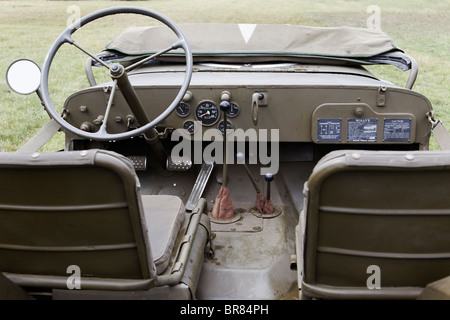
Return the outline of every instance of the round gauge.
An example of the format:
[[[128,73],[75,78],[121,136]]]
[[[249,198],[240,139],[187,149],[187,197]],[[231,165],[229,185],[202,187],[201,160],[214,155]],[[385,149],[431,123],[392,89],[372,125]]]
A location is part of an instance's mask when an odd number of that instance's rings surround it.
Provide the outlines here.
[[[188,120],[183,123],[183,128],[185,132],[189,134],[193,134],[195,132],[196,128],[195,122],[191,120]]]
[[[230,108],[227,112],[227,116],[233,118],[237,116],[239,112],[239,106],[237,104],[233,103],[231,103],[231,107]]]
[[[218,127],[222,134],[224,133],[224,122],[223,120],[219,123]],[[227,133],[228,135],[229,131],[233,129],[232,123],[231,122],[227,120]]]
[[[196,108],[196,111],[195,111],[197,119],[202,122],[202,125],[206,126],[210,126],[214,124],[218,121],[220,114],[219,115],[219,110],[216,105],[212,102],[208,101],[203,101],[205,102],[201,102]]]
[[[188,104],[183,102],[181,102],[177,105],[176,109],[176,113],[181,117],[186,117],[189,113],[190,112],[190,108]]]

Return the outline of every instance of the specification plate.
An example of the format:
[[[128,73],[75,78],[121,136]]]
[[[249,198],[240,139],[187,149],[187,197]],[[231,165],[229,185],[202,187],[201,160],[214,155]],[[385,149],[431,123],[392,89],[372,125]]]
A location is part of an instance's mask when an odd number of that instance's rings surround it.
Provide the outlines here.
[[[411,119],[384,119],[383,136],[383,141],[388,142],[409,142],[411,134]]]
[[[340,142],[341,140],[341,123],[342,123],[341,119],[318,119],[317,136],[317,140],[320,142]]]
[[[377,119],[349,119],[348,124],[347,141],[352,142],[377,142]]]

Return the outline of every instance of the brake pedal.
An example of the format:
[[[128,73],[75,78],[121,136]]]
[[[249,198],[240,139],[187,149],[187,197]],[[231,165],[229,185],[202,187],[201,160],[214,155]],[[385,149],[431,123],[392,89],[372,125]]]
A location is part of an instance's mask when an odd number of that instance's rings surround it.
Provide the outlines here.
[[[192,168],[192,161],[188,159],[180,160],[178,160],[174,161],[170,155],[167,159],[166,166],[167,170],[170,171],[186,171]]]

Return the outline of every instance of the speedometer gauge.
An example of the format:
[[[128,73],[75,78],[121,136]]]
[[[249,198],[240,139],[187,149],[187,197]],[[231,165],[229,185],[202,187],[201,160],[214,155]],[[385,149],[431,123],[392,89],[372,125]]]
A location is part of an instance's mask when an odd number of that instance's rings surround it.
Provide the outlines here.
[[[213,102],[209,101],[202,101],[196,108],[195,114],[197,119],[205,126],[210,126],[214,124],[218,121],[219,117],[219,110],[215,104]]]

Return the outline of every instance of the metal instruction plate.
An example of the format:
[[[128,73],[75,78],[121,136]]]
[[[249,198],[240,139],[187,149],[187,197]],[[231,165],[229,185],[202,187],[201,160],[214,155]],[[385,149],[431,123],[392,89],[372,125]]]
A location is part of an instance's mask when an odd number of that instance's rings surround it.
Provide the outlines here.
[[[340,119],[318,119],[317,134],[317,140],[320,142],[341,142],[342,120]]]
[[[407,119],[384,119],[383,136],[383,142],[410,142],[411,134],[411,119],[407,118]]]
[[[377,142],[377,119],[348,119],[347,140],[349,142]]]

